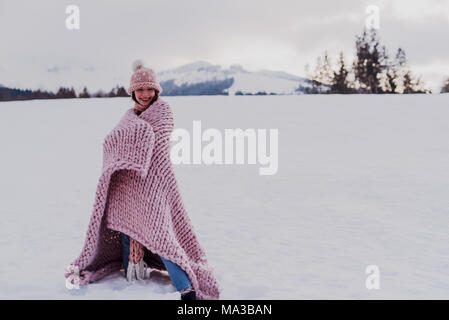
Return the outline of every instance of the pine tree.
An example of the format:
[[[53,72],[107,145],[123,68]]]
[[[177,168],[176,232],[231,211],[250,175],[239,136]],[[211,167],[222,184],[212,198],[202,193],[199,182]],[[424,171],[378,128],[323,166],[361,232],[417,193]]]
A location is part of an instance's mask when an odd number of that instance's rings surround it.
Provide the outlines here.
[[[351,93],[352,89],[351,91],[350,85],[348,79],[349,72],[346,67],[344,59],[344,55],[343,52],[340,52],[339,59],[338,72],[334,71],[333,75],[333,79],[331,88],[331,92],[334,93],[339,93],[344,94]]]
[[[380,61],[382,72],[380,76],[381,93],[395,93],[397,85],[396,83],[397,73],[396,66],[394,62],[390,59],[389,55],[385,46],[382,46],[382,50],[380,52]]]
[[[367,59],[368,59],[369,53],[368,43],[363,39],[366,39],[366,30],[364,30],[362,37],[356,36],[356,56],[353,62],[352,69],[354,70],[355,80],[356,89],[357,89],[359,93],[367,93],[368,89],[367,85],[368,81]]]
[[[397,94],[398,80],[398,73],[397,66],[393,62],[389,61],[386,74],[386,92],[395,94],[396,92]]]
[[[112,88],[110,92],[105,96],[109,97],[116,97],[116,89],[114,88]]]
[[[84,87],[82,93],[80,93],[78,97],[81,98],[90,98],[90,95],[87,89],[87,87]]]
[[[407,94],[412,93],[414,92],[413,87],[413,80],[411,74],[410,76],[409,70],[407,70],[403,77],[403,93]]]
[[[68,92],[68,98],[74,98],[78,97],[76,95],[75,89],[72,87],[71,87]]]
[[[324,54],[322,70],[322,79],[321,81],[322,83],[330,86],[333,83],[334,73],[331,66],[331,62],[327,51],[325,51]]]
[[[329,91],[328,87],[332,86],[333,80],[333,70],[331,66],[331,62],[329,57],[327,51],[325,51],[323,57],[318,56],[314,72],[311,77],[312,81],[312,86],[311,93],[328,93]],[[308,70],[308,64],[307,67]]]
[[[117,92],[118,93],[116,93],[118,97],[127,97],[129,96],[127,92],[124,87],[120,86],[122,87],[118,87]]]
[[[399,47],[397,51],[395,59],[396,59],[397,73],[396,72],[397,86],[397,92],[400,93],[404,93],[407,79],[406,78],[407,71],[406,62],[406,58],[405,51],[401,48]]]
[[[371,36],[371,42],[372,46],[371,59],[369,66],[370,67],[369,71],[370,77],[370,85],[372,92],[377,94],[383,92],[381,82],[381,77],[385,67],[382,63],[382,55],[379,49],[380,44],[377,36],[376,29],[372,29]]]
[[[355,79],[360,93],[382,93],[382,88],[380,79],[384,68],[381,62],[381,53],[379,49],[379,42],[377,33],[375,29],[370,29],[369,34],[365,27],[362,36],[356,36],[356,57],[353,64],[353,67],[355,75]]]

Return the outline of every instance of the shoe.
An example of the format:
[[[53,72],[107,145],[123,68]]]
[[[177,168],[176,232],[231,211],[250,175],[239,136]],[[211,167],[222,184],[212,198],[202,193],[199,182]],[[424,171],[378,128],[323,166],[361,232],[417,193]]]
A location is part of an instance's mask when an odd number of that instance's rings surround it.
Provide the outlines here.
[[[128,267],[126,274],[126,277],[129,282],[131,282],[135,280],[143,280],[147,278],[149,278],[148,271],[149,269],[151,273],[151,268],[148,268],[148,265],[142,259],[139,263],[135,264],[129,262]]]
[[[196,298],[196,294],[194,290],[192,290],[181,294],[181,300],[197,300]]]

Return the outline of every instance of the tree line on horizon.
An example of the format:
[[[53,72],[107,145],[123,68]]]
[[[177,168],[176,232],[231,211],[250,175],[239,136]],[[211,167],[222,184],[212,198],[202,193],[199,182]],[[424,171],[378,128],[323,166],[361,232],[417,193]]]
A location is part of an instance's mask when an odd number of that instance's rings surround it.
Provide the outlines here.
[[[332,66],[327,50],[324,53],[323,57],[317,57],[316,66],[311,74],[309,63],[305,67],[306,73],[309,79],[307,82],[308,86],[301,85],[296,90],[311,94],[333,93],[344,94],[399,94],[422,93],[430,93],[423,82],[420,77],[416,78],[407,64],[406,54],[403,48],[398,48],[393,59],[389,55],[386,46],[380,44],[379,36],[374,28],[368,30],[364,28],[362,35],[356,35],[355,45],[356,49],[355,57],[351,64],[347,64],[344,53],[340,52],[336,68]],[[449,76],[442,87],[441,93],[449,92]]]
[[[60,87],[56,93],[50,91],[42,90],[36,90],[24,89],[12,88],[0,87],[0,101],[24,100],[39,99],[60,99],[81,98],[104,97],[129,97],[128,93],[123,86],[117,86],[108,92],[100,90],[94,93],[90,94],[86,86],[77,95],[73,87],[68,88],[64,87]]]

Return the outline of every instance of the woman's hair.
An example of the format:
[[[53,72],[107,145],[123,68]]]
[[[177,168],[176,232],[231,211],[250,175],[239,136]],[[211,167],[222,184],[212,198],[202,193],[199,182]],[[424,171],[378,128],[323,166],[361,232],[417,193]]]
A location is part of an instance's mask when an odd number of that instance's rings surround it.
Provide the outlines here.
[[[157,90],[155,90],[155,95],[150,103],[150,105],[152,104],[158,99],[159,95],[159,91]],[[135,92],[133,90],[132,94],[132,98],[137,104],[138,102],[135,96]]]

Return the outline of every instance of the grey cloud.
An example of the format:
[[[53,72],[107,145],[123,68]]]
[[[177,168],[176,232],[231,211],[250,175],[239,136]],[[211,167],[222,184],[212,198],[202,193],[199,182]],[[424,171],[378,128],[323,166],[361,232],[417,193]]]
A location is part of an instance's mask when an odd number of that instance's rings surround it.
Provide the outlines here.
[[[362,32],[366,6],[372,4],[384,5],[381,18],[382,42],[386,44],[392,54],[398,46],[403,46],[410,60],[416,63],[423,63],[437,59],[446,59],[449,44],[442,40],[448,28],[448,21],[442,13],[440,18],[434,16],[420,24],[414,20],[396,21],[398,9],[381,0],[362,1],[358,0],[333,1],[329,0],[304,1],[292,0],[269,1],[253,0],[238,1],[234,0],[221,1],[207,0],[177,1],[158,1],[76,0],[81,12],[81,30],[69,31],[64,26],[65,6],[73,3],[64,1],[47,1],[2,0],[0,4],[0,29],[11,31],[1,35],[3,44],[0,54],[1,61],[8,61],[5,67],[28,63],[38,65],[44,71],[55,66],[71,64],[79,68],[94,66],[98,72],[115,69],[119,78],[127,79],[131,62],[136,58],[142,58],[157,70],[175,67],[179,64],[201,60],[220,63],[214,59],[226,50],[232,50],[238,60],[239,46],[244,41],[261,44],[253,50],[262,51],[273,43],[280,44],[293,49],[299,56],[290,62],[297,65],[299,60],[312,60],[326,49],[341,50],[349,55],[354,53],[355,35]],[[408,1],[407,6],[413,6],[413,1]],[[271,67],[262,65],[261,69]]]

